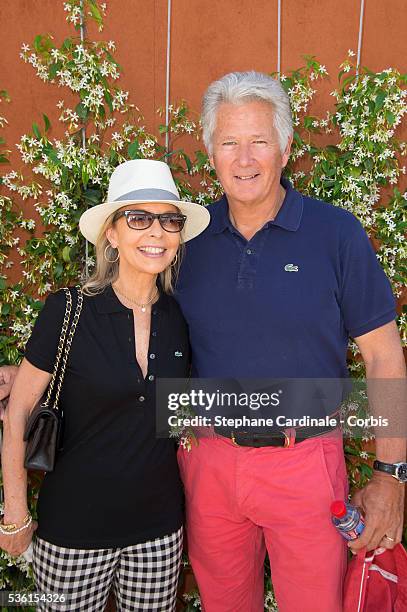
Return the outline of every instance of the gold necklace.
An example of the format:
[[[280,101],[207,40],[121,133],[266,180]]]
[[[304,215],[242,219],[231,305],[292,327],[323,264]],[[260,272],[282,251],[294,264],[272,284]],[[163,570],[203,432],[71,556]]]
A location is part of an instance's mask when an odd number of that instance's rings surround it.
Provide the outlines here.
[[[148,301],[144,303],[140,303],[124,294],[119,291],[116,286],[112,286],[118,295],[139,307],[139,309],[140,307],[142,312],[146,312],[146,307],[157,297],[158,293],[158,288],[156,287],[154,292],[152,296]]]

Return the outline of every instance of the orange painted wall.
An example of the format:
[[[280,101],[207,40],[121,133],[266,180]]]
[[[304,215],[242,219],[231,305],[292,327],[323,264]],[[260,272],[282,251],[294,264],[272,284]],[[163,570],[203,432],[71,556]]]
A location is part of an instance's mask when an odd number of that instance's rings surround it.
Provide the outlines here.
[[[171,55],[171,100],[186,99],[192,108],[198,111],[202,94],[210,81],[231,70],[253,69],[270,72],[277,69],[277,0],[172,0]],[[4,109],[10,124],[5,134],[11,146],[45,111],[56,124],[57,110],[54,105],[66,93],[57,87],[43,83],[36,77],[33,68],[19,60],[20,45],[24,42],[31,43],[37,33],[51,32],[60,43],[73,29],[66,23],[62,0],[14,0],[0,4],[0,88],[9,90],[13,102]],[[130,91],[133,100],[143,111],[148,127],[153,129],[159,121],[155,113],[156,108],[165,104],[165,81],[167,0],[107,0],[108,12],[104,31],[100,34],[91,27],[91,33],[97,38],[117,41],[117,57],[123,68],[122,86]],[[348,49],[357,50],[360,0],[282,0],[282,70],[299,67],[303,54],[315,54],[334,76],[319,89],[321,93],[314,105],[316,112],[333,104],[329,93],[336,85],[337,66],[345,58]],[[402,71],[407,72],[407,5],[405,0],[386,2],[379,0],[366,0],[362,54],[362,63],[373,69],[395,66]]]
[[[170,72],[170,100],[176,102],[185,99],[198,116],[202,95],[210,82],[228,71],[253,69],[268,72],[277,71],[277,0],[172,0]],[[7,117],[9,124],[4,133],[8,147],[13,150],[10,157],[14,169],[22,165],[15,146],[23,133],[30,131],[33,120],[42,124],[42,113],[46,113],[52,124],[51,137],[62,137],[64,128],[58,121],[59,112],[55,105],[62,97],[69,103],[69,91],[43,82],[35,75],[35,70],[19,58],[22,42],[31,44],[38,33],[52,33],[58,46],[67,37],[75,34],[74,28],[66,23],[62,0],[14,0],[0,2],[0,88],[9,91],[11,104],[0,104],[0,114]],[[144,115],[147,128],[155,133],[161,120],[156,113],[157,108],[165,106],[166,81],[167,0],[107,0],[107,14],[104,31],[100,34],[92,22],[89,27],[89,38],[115,41],[117,45],[116,57],[122,67],[121,87],[130,92],[131,101],[138,105]],[[346,58],[348,49],[357,50],[360,7],[360,0],[281,0],[281,72],[301,66],[303,54],[315,55],[332,74],[331,79],[318,84],[318,93],[310,109],[314,114],[324,114],[328,108],[333,108],[333,99],[329,94],[337,85],[338,65]],[[377,71],[391,65],[407,73],[407,4],[405,0],[365,0],[365,8],[362,53],[362,63]],[[197,149],[196,142],[182,137],[176,144],[190,150]],[[20,204],[29,216],[37,217],[29,201]],[[407,139],[407,128],[404,124],[403,135]],[[16,266],[12,276],[18,276],[19,272]]]

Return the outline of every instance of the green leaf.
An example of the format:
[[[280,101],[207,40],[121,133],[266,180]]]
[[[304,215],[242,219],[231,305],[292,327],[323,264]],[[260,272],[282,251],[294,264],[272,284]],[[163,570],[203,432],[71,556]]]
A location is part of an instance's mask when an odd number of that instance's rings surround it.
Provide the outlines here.
[[[192,163],[189,157],[186,153],[184,153],[182,154],[186,164],[189,173],[192,169]]]
[[[5,90],[0,90],[0,98],[4,99],[7,102],[11,101],[7,91]]]
[[[45,132],[46,132],[50,129],[51,125],[48,117],[46,116],[48,115],[43,114],[43,116],[45,127]]]
[[[120,71],[122,70],[122,66],[118,63],[107,49],[105,49],[105,53],[108,58],[113,64],[117,66]]]
[[[137,139],[136,139],[129,145],[127,151],[128,151],[128,155],[130,159],[135,159],[139,158],[139,143]]]
[[[169,127],[163,124],[162,124],[158,127],[160,135],[161,134],[164,134],[168,132],[169,131]]]
[[[39,52],[42,50],[41,39],[42,41],[42,35],[37,35],[34,39],[34,49]]]
[[[352,75],[348,77],[344,79],[343,78],[342,85],[343,89],[345,89],[355,80],[355,76],[353,75]]]
[[[67,38],[63,41],[62,46],[62,48],[68,51],[72,48],[73,44],[73,42],[71,38]]]
[[[82,182],[85,188],[86,188],[89,180],[89,175],[85,166],[82,166],[81,177],[82,175]]]
[[[62,253],[63,260],[68,263],[71,261],[70,258],[70,246],[68,245],[63,248]]]
[[[57,278],[57,279],[61,277],[63,273],[63,266],[61,262],[57,262],[55,265],[54,272],[55,278]]]
[[[52,38],[49,34],[45,35],[40,35],[42,34],[35,36],[34,43],[34,48],[37,52],[42,53],[47,52],[53,47]]]
[[[382,108],[387,95],[386,91],[382,90],[379,90],[375,100],[374,112],[376,112],[376,113]]]
[[[106,88],[104,92],[104,97],[108,105],[110,112],[113,113],[113,109],[112,98],[110,93]]]
[[[49,74],[51,78],[52,79],[53,79],[57,76],[57,72],[61,69],[62,65],[62,63],[60,62],[55,62],[49,65]]]
[[[208,162],[208,158],[207,154],[201,151],[195,151],[196,161],[196,165],[199,171],[200,170],[201,170],[206,163]]]
[[[373,468],[368,465],[364,463],[360,464],[360,470],[363,476],[369,478],[371,477],[373,473]]]
[[[364,166],[370,173],[373,169],[374,164],[372,159],[370,158],[365,158],[364,162]]]
[[[83,193],[83,198],[88,204],[93,205],[99,204],[101,201],[102,195],[100,190],[98,189],[86,188]]]
[[[82,103],[78,103],[75,109],[75,110],[78,115],[78,116],[83,122],[87,120],[88,114],[88,110]]]
[[[386,115],[386,119],[389,124],[389,125],[393,125],[395,123],[396,119],[395,115],[390,111],[388,110],[386,110],[385,117]]]
[[[101,14],[96,4],[93,0],[89,0],[89,7],[91,15],[96,22],[100,25],[103,23],[103,19]]]
[[[41,134],[39,128],[39,126],[34,122],[32,125],[34,136],[35,134],[36,138],[41,139]]]
[[[46,145],[43,149],[43,151],[47,156],[50,160],[51,160],[56,164],[60,166],[61,162],[58,157],[55,149],[50,145]]]

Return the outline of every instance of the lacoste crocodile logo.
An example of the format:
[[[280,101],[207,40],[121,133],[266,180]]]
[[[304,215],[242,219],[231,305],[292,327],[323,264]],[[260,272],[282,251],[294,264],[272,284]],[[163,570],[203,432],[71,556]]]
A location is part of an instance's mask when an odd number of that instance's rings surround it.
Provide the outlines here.
[[[284,270],[287,272],[297,272],[299,271],[299,267],[298,266],[291,263],[285,265]]]
[[[175,351],[174,356],[177,357],[182,357],[183,355],[183,353],[179,351]]]

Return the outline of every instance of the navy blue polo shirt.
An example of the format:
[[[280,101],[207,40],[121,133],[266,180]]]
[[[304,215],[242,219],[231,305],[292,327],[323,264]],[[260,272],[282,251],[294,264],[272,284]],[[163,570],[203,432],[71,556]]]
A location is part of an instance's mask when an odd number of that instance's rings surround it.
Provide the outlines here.
[[[267,222],[248,242],[230,222],[226,195],[208,207],[211,217],[210,225],[200,236],[186,244],[186,253],[177,285],[176,296],[188,324],[192,351],[193,377],[287,378],[342,378],[348,376],[346,357],[349,336],[358,337],[393,320],[396,316],[395,303],[389,282],[379,264],[366,233],[358,220],[346,210],[305,196],[294,190],[287,180],[281,179],[287,193],[275,220]]]

